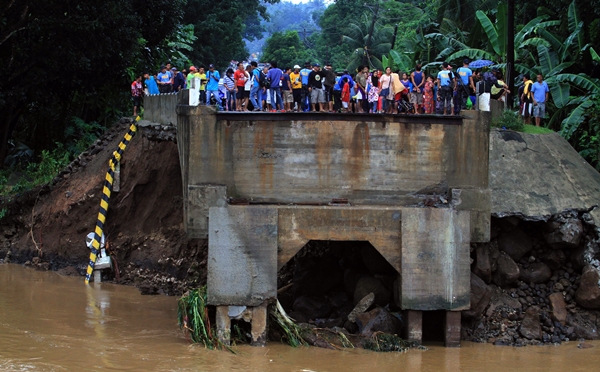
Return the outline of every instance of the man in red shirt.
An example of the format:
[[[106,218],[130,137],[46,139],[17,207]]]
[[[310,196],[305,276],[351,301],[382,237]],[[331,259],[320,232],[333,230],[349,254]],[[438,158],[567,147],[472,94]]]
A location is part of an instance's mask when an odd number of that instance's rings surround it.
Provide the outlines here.
[[[242,62],[239,62],[236,70],[234,73],[234,79],[236,86],[235,85],[236,99],[236,111],[243,111],[242,102],[243,101],[244,89],[245,84],[249,77],[248,73],[245,70]]]
[[[138,113],[138,109],[140,108],[143,95],[142,76],[138,75],[131,85],[131,91],[134,108],[133,109],[133,117],[137,117]]]

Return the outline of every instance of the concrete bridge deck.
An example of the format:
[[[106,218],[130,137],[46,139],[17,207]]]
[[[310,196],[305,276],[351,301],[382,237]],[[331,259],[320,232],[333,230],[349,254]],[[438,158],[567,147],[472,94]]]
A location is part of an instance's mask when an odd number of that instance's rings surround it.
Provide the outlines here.
[[[310,240],[369,241],[396,270],[400,284],[394,294],[396,304],[407,312],[409,338],[421,340],[421,311],[447,310],[446,345],[456,346],[460,338],[460,311],[470,307],[470,242],[488,242],[491,206],[488,179],[489,113],[467,112],[464,117],[376,115],[369,114],[287,113],[217,113],[213,107],[177,105],[178,142],[184,189],[184,225],[190,238],[209,238],[208,286],[209,304],[217,306],[220,329],[226,336],[229,306],[249,306],[253,315],[253,342],[264,344],[267,304],[277,297],[277,271]]]

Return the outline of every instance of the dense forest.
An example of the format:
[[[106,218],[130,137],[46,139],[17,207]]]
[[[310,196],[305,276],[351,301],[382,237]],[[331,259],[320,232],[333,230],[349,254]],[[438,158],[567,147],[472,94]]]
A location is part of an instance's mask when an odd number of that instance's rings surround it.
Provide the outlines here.
[[[0,61],[5,67],[5,76],[0,81],[0,157],[3,169],[0,173],[0,184],[6,184],[10,174],[20,171],[30,179],[51,174],[84,148],[119,117],[132,114],[129,87],[136,75],[146,71],[154,72],[168,60],[183,69],[191,64],[214,64],[221,69],[234,60],[256,58],[265,61],[276,58],[281,66],[309,61],[332,62],[335,69],[353,69],[362,63],[378,69],[386,64],[407,72],[420,62],[433,72],[443,60],[456,63],[466,57],[489,59],[506,69],[508,24],[506,0],[343,0],[331,1],[315,0],[299,4],[274,0],[226,0],[215,2],[204,0],[108,0],[100,2],[44,0],[3,0],[0,5]],[[515,85],[519,73],[543,73],[551,89],[548,127],[561,133],[595,167],[600,167],[600,56],[600,0],[549,0],[542,3],[530,1],[519,2],[515,10]]]

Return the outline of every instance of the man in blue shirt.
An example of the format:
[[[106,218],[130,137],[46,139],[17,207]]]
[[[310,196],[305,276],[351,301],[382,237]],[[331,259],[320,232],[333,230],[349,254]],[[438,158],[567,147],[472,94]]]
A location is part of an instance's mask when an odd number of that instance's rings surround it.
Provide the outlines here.
[[[212,64],[209,65],[209,70],[206,74],[207,81],[206,90],[206,104],[210,105],[211,98],[213,95],[220,110],[222,110],[221,100],[219,96],[219,84],[220,76],[219,72],[215,70],[215,66]]]
[[[310,95],[308,89],[308,76],[312,71],[310,62],[306,62],[304,68],[300,72],[302,84],[302,111],[306,111],[310,110]]]
[[[159,88],[160,93],[169,93],[172,91],[171,76],[169,72],[167,71],[167,67],[163,65],[162,67],[161,65],[161,70],[162,71],[157,74],[157,81]]]
[[[457,79],[458,84],[457,91],[459,93],[459,97],[461,97],[462,104],[461,108],[466,109],[467,98],[472,94],[470,93],[475,91],[474,81],[472,75],[473,75],[472,70],[468,67],[470,62],[469,59],[463,60],[463,67],[458,68],[456,71],[460,79]]]
[[[145,81],[144,82],[148,91],[148,95],[153,95],[158,94],[160,93],[156,82],[154,78],[154,76],[152,76],[148,73],[144,73],[144,77]]]
[[[532,84],[531,91],[533,94],[533,113],[535,118],[536,126],[539,127],[541,123],[541,119],[545,117],[545,104],[548,99],[549,88],[547,84],[543,79],[542,75],[538,73],[536,82]]]
[[[443,62],[442,67],[444,68],[438,73],[437,77],[438,95],[437,99],[441,101],[441,105],[443,106],[443,115],[447,115],[447,110],[452,110],[451,106],[452,102],[453,89],[452,84],[452,80],[450,77],[450,72],[448,69],[449,65],[447,62]]]
[[[269,89],[271,101],[272,108],[272,112],[276,112],[279,106],[282,112],[284,111],[284,107],[282,99],[281,90],[281,84],[283,73],[277,66],[277,62],[272,60],[271,64],[271,68],[267,74],[267,79],[269,79],[271,83],[270,89]]]

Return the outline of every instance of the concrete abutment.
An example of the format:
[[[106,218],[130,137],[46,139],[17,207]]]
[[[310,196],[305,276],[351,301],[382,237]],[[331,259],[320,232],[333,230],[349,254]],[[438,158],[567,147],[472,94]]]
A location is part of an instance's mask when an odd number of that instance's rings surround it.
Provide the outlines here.
[[[252,114],[218,113],[211,107],[178,105],[178,143],[184,190],[184,224],[189,238],[209,238],[208,275],[208,303],[219,307],[248,306],[261,320],[263,310],[266,325],[266,302],[277,299],[277,271],[311,240],[369,242],[399,274],[394,296],[397,306],[406,312],[409,339],[422,340],[422,311],[446,310],[444,335],[447,346],[458,346],[460,338],[460,311],[470,307],[470,242],[489,242],[491,201],[488,180],[489,113],[467,112],[465,117],[359,115],[327,114]],[[253,343],[262,344],[264,328],[253,324]]]

